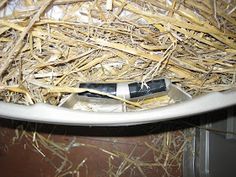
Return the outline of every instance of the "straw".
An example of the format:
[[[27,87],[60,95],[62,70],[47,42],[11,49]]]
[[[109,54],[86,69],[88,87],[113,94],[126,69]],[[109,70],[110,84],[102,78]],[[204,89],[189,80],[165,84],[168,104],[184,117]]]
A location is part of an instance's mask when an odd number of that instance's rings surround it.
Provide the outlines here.
[[[93,167],[89,165],[90,163],[95,157],[88,156],[87,158],[85,154],[78,153],[78,156],[83,160],[79,161],[73,161],[71,158],[70,153],[75,152],[80,152],[83,149],[100,154],[98,155],[108,160],[103,162],[106,167],[105,169],[101,169],[101,171],[97,171],[98,174],[106,172],[107,176],[117,177],[135,173],[132,175],[147,176],[148,173],[157,171],[164,176],[169,176],[173,173],[172,169],[175,168],[180,174],[181,170],[181,164],[184,150],[186,145],[191,139],[184,134],[182,130],[178,130],[167,132],[164,131],[157,134],[146,135],[145,141],[133,143],[133,142],[124,141],[118,138],[107,139],[87,137],[73,137],[69,138],[69,141],[64,141],[58,140],[54,134],[53,129],[50,134],[41,134],[40,130],[37,129],[38,125],[28,123],[28,124],[16,126],[15,135],[13,138],[13,144],[24,142],[27,146],[29,148],[34,150],[36,154],[42,156],[42,160],[53,168],[54,170],[55,177],[63,177],[69,174],[76,175],[83,173],[84,169],[89,170],[93,170]],[[163,123],[160,127],[164,129],[168,126]],[[106,146],[106,142],[108,145],[112,143],[112,149],[110,146]],[[191,135],[192,129],[187,130]],[[128,149],[119,148],[126,146]],[[44,128],[42,125],[40,129]],[[51,126],[46,128],[52,128]],[[149,157],[147,161],[147,157]]]
[[[235,75],[236,71],[235,65],[236,53],[236,28],[235,11],[233,5],[225,1],[214,1],[208,2],[188,0],[184,3],[178,0],[167,3],[163,1],[130,1],[122,0],[92,1],[56,0],[52,2],[46,1],[21,0],[13,9],[12,14],[5,14],[0,20],[0,65],[1,85],[0,100],[28,105],[40,102],[58,105],[70,92],[61,90],[56,93],[48,93],[49,87],[68,88],[76,88],[78,84],[83,82],[114,83],[134,81],[143,82],[163,77],[167,78],[193,96],[196,96],[210,92],[230,90],[236,87]],[[152,104],[158,106],[153,98],[153,103],[143,104],[141,110],[153,108]],[[2,10],[3,14],[12,4],[3,1]],[[133,105],[137,111],[140,106],[123,99],[114,98]],[[172,104],[167,99],[158,105]],[[10,87],[17,87],[17,89],[6,89]],[[106,94],[100,92],[96,94]]]

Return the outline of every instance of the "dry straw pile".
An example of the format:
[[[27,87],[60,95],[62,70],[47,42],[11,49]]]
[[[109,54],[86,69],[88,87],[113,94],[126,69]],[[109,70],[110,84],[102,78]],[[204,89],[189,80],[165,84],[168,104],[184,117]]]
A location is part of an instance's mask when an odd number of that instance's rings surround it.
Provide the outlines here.
[[[57,105],[66,93],[87,91],[75,88],[79,82],[104,82],[145,81],[155,78],[163,77],[170,78],[172,82],[180,86],[193,96],[214,91],[221,91],[235,88],[236,58],[236,0],[145,0],[90,0],[3,0],[0,4],[0,79],[0,100],[28,105],[40,102]]]
[[[147,81],[154,78],[165,77],[181,87],[193,96],[214,91],[222,91],[234,88],[236,84],[236,1],[230,0],[114,0],[0,0],[0,100],[28,105],[40,102],[57,105],[67,93],[83,92],[88,90],[76,88],[77,84],[81,82],[106,82]],[[111,152],[95,146],[74,141],[67,145],[54,142],[50,137],[45,137],[36,131],[28,132],[18,127],[14,141],[26,138],[35,150],[45,158],[44,149],[59,158],[62,163],[55,167],[57,176],[64,176],[80,169],[86,162],[86,158],[79,164],[73,164],[67,157],[67,152],[72,148],[80,147],[93,148],[108,155],[109,169],[106,173],[110,176],[121,176],[128,169],[134,165],[144,177],[143,168],[160,168],[164,170],[164,176],[169,176],[168,166],[177,165],[180,169],[183,149],[187,140],[182,131],[178,132],[179,137],[168,133],[155,136],[154,139],[161,139],[161,144],[152,144],[145,142],[144,146],[157,158],[152,162],[146,162],[139,158],[133,158],[132,151],[129,155],[118,151]],[[122,100],[132,105],[140,107],[141,103]],[[120,164],[115,166],[110,159],[120,159]],[[174,153],[170,152],[165,142],[174,148]],[[178,147],[174,143],[179,140]],[[157,161],[161,156],[161,162]],[[154,97],[153,101],[158,101]],[[95,92],[99,94],[105,93]]]

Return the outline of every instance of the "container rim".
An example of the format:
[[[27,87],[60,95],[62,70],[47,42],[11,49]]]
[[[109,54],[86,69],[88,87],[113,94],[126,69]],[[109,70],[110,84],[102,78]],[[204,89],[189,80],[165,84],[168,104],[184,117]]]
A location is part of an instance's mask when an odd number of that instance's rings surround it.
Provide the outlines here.
[[[143,111],[135,112],[110,113],[98,112],[88,112],[75,110],[71,110],[66,108],[58,107],[41,103],[29,106],[15,104],[11,103],[7,103],[0,101],[0,118],[4,118],[16,120],[34,122],[56,124],[66,125],[70,125],[99,126],[124,126],[157,122],[169,120],[174,119],[182,118],[207,112],[223,108],[234,105],[236,105],[236,91],[228,91],[224,92],[216,92],[210,93],[206,95],[197,97],[191,100],[186,101],[179,103],[155,109]]]

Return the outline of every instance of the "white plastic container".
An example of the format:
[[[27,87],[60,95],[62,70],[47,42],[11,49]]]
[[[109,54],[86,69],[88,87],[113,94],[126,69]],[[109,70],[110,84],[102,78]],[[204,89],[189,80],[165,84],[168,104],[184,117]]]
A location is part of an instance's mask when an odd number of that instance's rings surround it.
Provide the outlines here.
[[[109,126],[130,125],[141,124],[182,118],[211,111],[216,110],[236,104],[236,91],[228,91],[226,92],[218,92],[212,93],[186,101],[179,103],[174,104],[156,109],[144,111],[136,112],[109,113],[88,112],[75,110],[43,104],[36,104],[31,106],[17,105],[18,104],[0,102],[0,117],[5,118],[24,121],[39,122],[68,125],[76,125],[99,126]]]

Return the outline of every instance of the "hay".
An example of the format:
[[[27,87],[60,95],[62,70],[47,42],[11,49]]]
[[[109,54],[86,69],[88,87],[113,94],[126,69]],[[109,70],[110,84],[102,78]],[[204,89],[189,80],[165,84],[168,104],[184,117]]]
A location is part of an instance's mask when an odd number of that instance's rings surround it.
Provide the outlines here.
[[[108,0],[88,1],[60,0],[48,1],[16,0],[14,1],[3,1],[0,5],[2,17],[0,21],[0,100],[28,105],[40,102],[45,103],[51,103],[49,97],[59,101],[53,102],[56,106],[65,95],[64,89],[58,89],[56,94],[49,93],[51,89],[60,88],[71,88],[82,82],[111,82],[140,81],[144,82],[154,78],[165,77],[181,87],[193,96],[211,92],[228,90],[235,87],[236,69],[236,15],[235,4],[217,0],[211,1],[195,1],[191,0],[181,1],[173,1],[155,0],[143,1]],[[140,103],[129,103],[138,107]],[[11,7],[12,12],[8,13]]]
[[[228,90],[236,87],[236,17],[235,2],[228,3],[227,1],[213,0],[208,1],[180,0],[167,1],[163,0],[150,0],[146,1],[104,0],[91,1],[81,0],[14,0],[10,1],[2,0],[0,4],[0,61],[0,101],[29,105],[40,102],[58,105],[60,101],[66,94],[85,91],[74,87],[81,82],[110,82],[145,81],[161,77],[166,77],[189,93],[194,96],[211,92]],[[135,155],[136,147],[128,154],[117,150],[112,151],[90,144],[84,144],[73,139],[67,144],[62,144],[53,140],[50,135],[46,137],[35,131],[26,131],[24,127],[18,127],[13,143],[24,139],[28,140],[28,144],[50,164],[55,168],[55,176],[78,175],[80,168],[88,162],[86,157],[78,164],[74,164],[68,157],[69,151],[73,148],[92,148],[107,155],[107,161],[109,168],[106,172],[110,177],[118,177],[128,171],[132,174],[133,169],[137,169],[141,175],[145,177],[145,170],[152,168],[162,169],[165,177],[170,175],[169,169],[173,166],[181,167],[182,152],[188,138],[179,130],[179,137],[170,132],[151,137],[153,143],[145,142],[141,145],[147,148],[143,154]],[[165,96],[141,101],[137,103],[127,101],[119,98],[115,98],[141,109],[153,108],[153,103],[157,106],[169,104],[171,100]],[[149,152],[153,153],[153,161],[145,161],[143,157]],[[53,159],[48,158],[47,153],[54,155]],[[95,92],[101,95],[105,93]],[[60,163],[55,163],[59,159]]]
[[[89,152],[96,152],[100,157],[103,156],[106,160],[102,162],[107,167],[96,172],[99,174],[104,170],[104,176],[114,177],[127,176],[127,174],[131,174],[131,176],[147,176],[146,173],[157,173],[163,176],[170,176],[177,171],[181,172],[183,153],[186,143],[191,140],[191,137],[187,137],[182,130],[168,131],[164,131],[157,134],[151,134],[146,136],[144,142],[129,143],[128,141],[123,141],[118,138],[111,138],[104,140],[102,138],[84,137],[79,136],[75,137],[66,134],[63,136],[69,136],[67,141],[62,141],[63,138],[57,139],[52,129],[52,134],[46,134],[41,132],[37,128],[39,124],[31,124],[29,123],[24,125],[22,124],[15,129],[15,137],[12,138],[12,143],[17,144],[23,142],[26,144],[26,148],[35,151],[36,155],[42,156],[42,159],[52,167],[55,171],[55,177],[63,177],[69,174],[74,175],[84,173],[84,170],[93,170],[94,166],[89,163],[97,158],[90,156],[86,157],[86,153],[77,153],[83,160],[79,162],[72,158],[75,152],[83,152],[84,149]],[[164,130],[168,125],[163,124],[159,126]],[[192,129],[188,130],[191,135]],[[121,148],[125,145],[127,149]],[[112,147],[106,145],[107,142],[107,145],[112,144]],[[43,128],[41,124],[40,129]],[[97,143],[93,141],[98,141]]]

